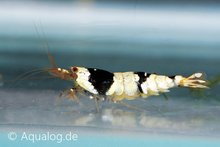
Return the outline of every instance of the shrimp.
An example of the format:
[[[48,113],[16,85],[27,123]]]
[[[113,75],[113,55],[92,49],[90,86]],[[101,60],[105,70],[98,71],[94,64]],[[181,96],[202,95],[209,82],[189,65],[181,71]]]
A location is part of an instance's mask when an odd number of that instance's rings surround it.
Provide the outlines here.
[[[131,100],[141,97],[144,98],[155,95],[159,95],[161,93],[169,92],[170,88],[178,87],[201,88],[208,88],[206,85],[206,81],[202,79],[203,75],[202,73],[195,73],[188,77],[185,77],[180,75],[170,76],[160,75],[152,73],[142,72],[115,72],[113,73],[105,70],[93,68],[80,67],[76,66],[72,66],[69,70],[58,68],[49,69],[49,73],[55,76],[64,80],[74,81],[74,86],[70,89],[71,93],[76,93],[77,90],[80,89],[80,91],[86,93],[91,99],[95,98],[98,100],[100,99],[105,100],[107,99],[113,102],[118,102],[124,100],[124,99]]]
[[[69,89],[64,91],[61,95],[65,93],[67,97],[71,99],[79,100],[77,96],[79,94],[87,95],[90,99],[94,99],[96,103],[98,109],[98,100],[107,100],[111,101],[115,103],[120,102],[125,99],[129,100],[133,100],[137,98],[146,98],[150,96],[159,95],[159,94],[169,92],[171,88],[179,87],[198,88],[203,89],[208,88],[207,83],[203,78],[203,73],[195,73],[188,77],[185,77],[181,75],[169,76],[157,74],[153,73],[128,71],[130,72],[110,72],[102,69],[82,67],[78,66],[72,66],[68,69],[59,68],[56,64],[54,59],[52,55],[48,52],[48,58],[51,63],[52,67],[42,70],[47,72],[54,77],[73,82],[73,87]]]

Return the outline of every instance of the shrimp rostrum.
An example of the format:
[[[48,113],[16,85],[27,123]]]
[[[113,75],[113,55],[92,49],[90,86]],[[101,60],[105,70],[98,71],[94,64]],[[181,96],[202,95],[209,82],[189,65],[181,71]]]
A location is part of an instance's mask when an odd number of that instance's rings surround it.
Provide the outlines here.
[[[87,95],[91,98],[95,98],[97,100],[105,100],[107,99],[113,102],[119,102],[123,100],[123,99],[132,100],[140,97],[145,98],[155,95],[159,95],[160,93],[169,92],[169,89],[176,87],[202,88],[209,88],[206,86],[207,82],[202,78],[204,74],[200,73],[195,73],[188,77],[180,76],[182,75],[168,76],[160,75],[152,73],[142,72],[115,72],[113,73],[105,70],[93,68],[89,68],[73,66],[69,69],[53,68],[49,70],[49,73],[56,77],[60,78],[64,80],[68,80],[73,82],[73,87],[68,90],[68,97],[76,98],[76,94],[82,93]]]

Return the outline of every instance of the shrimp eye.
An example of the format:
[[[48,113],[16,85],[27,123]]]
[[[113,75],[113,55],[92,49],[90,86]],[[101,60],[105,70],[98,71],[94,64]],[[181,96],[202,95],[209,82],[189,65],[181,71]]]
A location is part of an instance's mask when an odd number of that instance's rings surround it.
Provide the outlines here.
[[[70,69],[74,72],[77,72],[78,70],[78,68],[77,67],[73,67]]]

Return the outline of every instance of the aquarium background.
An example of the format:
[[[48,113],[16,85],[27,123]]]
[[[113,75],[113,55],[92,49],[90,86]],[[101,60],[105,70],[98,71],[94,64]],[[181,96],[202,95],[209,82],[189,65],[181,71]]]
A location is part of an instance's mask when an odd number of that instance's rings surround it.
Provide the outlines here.
[[[61,144],[65,146],[73,145],[80,146],[144,146],[148,145],[161,146],[220,146],[219,138],[220,134],[220,103],[219,86],[220,72],[219,68],[220,62],[220,4],[216,1],[183,1],[179,2],[173,1],[153,1],[133,0],[127,1],[123,0],[117,1],[88,0],[72,1],[36,1],[0,1],[0,146],[47,146],[51,145],[56,146]],[[52,78],[46,73],[32,74],[20,76],[25,73],[33,70],[51,67],[48,57],[48,50],[54,57],[57,65],[62,68],[68,68],[75,65],[80,66],[99,68],[111,71],[143,71],[167,75],[181,74],[187,76],[195,72],[204,72],[210,83],[210,89],[203,91],[191,90],[184,88],[177,88],[164,95],[131,101],[124,101],[132,107],[108,102],[100,103],[100,112],[96,113],[95,102],[84,96],[80,97],[80,104],[59,96],[62,90],[71,88],[72,83],[58,79]],[[57,139],[37,140],[21,140],[23,133],[39,135],[49,133],[56,136],[60,134],[64,135],[70,133],[79,135],[77,140],[63,140],[58,143]]]

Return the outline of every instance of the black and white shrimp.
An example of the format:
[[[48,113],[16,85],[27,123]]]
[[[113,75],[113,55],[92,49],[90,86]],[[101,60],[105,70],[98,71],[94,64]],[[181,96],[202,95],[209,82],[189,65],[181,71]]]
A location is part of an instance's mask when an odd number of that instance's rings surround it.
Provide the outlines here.
[[[207,88],[207,81],[203,80],[203,73],[195,73],[188,77],[186,77],[179,75],[171,76],[159,75],[154,73],[140,72],[110,72],[105,70],[93,68],[80,67],[76,66],[73,66],[69,68],[71,69],[52,68],[47,71],[54,76],[62,79],[71,81],[74,83],[72,88],[68,90],[68,97],[76,98],[76,93],[86,93],[91,99],[95,98],[97,100],[101,100],[99,99],[105,100],[107,99],[113,102],[119,102],[125,99],[132,100],[140,97],[145,98],[155,95],[159,95],[161,93],[169,92],[170,89],[176,87],[202,88]]]

